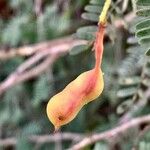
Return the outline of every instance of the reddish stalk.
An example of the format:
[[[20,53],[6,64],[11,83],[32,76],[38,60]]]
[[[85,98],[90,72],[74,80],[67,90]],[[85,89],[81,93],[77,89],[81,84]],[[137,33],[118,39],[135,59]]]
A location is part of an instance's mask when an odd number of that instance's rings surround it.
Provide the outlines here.
[[[95,65],[95,69],[96,71],[100,69],[98,68],[101,67],[103,52],[103,42],[105,30],[105,26],[100,24],[98,28],[98,32],[97,33],[94,48],[95,46],[95,58],[96,60]]]

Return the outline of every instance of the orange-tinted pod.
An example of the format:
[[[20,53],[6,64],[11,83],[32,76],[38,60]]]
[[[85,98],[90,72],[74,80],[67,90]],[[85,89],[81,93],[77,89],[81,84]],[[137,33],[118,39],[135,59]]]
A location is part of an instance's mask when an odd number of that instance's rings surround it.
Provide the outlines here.
[[[66,124],[73,120],[82,107],[89,102],[98,97],[101,93],[103,89],[104,84],[103,81],[103,75],[100,69],[98,73],[99,74],[93,75],[95,74],[95,70],[91,70],[83,73],[79,76],[73,81],[67,85],[65,89],[59,93],[52,97],[48,103],[47,108],[47,114],[49,119],[53,124],[55,127],[55,129],[57,129],[61,126]]]
[[[92,70],[85,72],[80,75],[74,80],[66,86],[64,90],[52,97],[49,101],[47,107],[47,114],[49,119],[53,124],[54,125],[56,130],[62,126],[68,123],[74,119],[82,107],[86,104],[95,99],[102,93],[104,85],[103,76],[103,74],[100,68],[103,51],[103,45],[104,27],[100,25],[97,35],[95,43],[95,55],[96,61],[95,66]]]

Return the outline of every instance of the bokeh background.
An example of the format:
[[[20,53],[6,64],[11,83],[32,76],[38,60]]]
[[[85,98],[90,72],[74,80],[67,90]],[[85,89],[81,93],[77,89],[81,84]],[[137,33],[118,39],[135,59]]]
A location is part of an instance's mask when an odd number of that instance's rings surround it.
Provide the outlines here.
[[[98,13],[101,8],[98,4],[103,5],[103,0],[34,0],[0,0],[0,93],[0,149],[5,150],[54,150],[52,149],[61,150],[66,149],[76,142],[80,140],[82,135],[88,135],[105,131],[118,125],[118,122],[125,121],[126,114],[131,118],[137,116],[146,115],[150,113],[149,97],[145,93],[150,91],[150,57],[145,55],[146,48],[139,45],[138,40],[135,36],[136,29],[135,26],[142,17],[136,17],[135,12],[138,6],[133,1],[123,0],[125,1],[113,0],[109,14],[104,46],[105,46],[102,68],[105,79],[105,88],[101,96],[96,100],[84,107],[73,121],[61,129],[58,136],[64,133],[78,133],[79,138],[66,140],[59,140],[53,133],[54,128],[46,116],[46,104],[51,97],[65,87],[69,82],[75,78],[81,73],[92,68],[95,60],[93,55],[92,46],[95,35],[97,23],[97,17]],[[131,150],[135,144],[139,150],[149,150],[150,146],[150,132],[143,136],[141,140],[136,140],[138,129],[136,129],[126,132],[124,136],[113,141],[111,145],[104,142],[98,142],[86,148],[86,150],[105,150],[109,149],[120,150]],[[51,138],[42,142],[37,142],[47,135],[51,136]],[[148,32],[139,34],[137,37],[145,36]],[[88,12],[93,13],[93,16],[87,15]],[[91,25],[91,28],[80,28]],[[35,63],[26,64],[29,60]],[[50,52],[45,55],[42,54],[46,51]],[[95,5],[95,8],[91,8],[90,5]],[[81,45],[74,48],[73,45]],[[142,102],[143,96],[147,96]],[[87,42],[84,41],[86,38]]]

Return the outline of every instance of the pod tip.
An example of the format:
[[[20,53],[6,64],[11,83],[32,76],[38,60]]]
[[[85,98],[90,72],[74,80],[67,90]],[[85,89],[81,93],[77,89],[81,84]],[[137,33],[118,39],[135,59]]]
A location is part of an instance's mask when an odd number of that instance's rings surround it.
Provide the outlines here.
[[[60,128],[57,126],[54,127],[54,133],[53,131],[54,135],[56,132],[57,134]]]

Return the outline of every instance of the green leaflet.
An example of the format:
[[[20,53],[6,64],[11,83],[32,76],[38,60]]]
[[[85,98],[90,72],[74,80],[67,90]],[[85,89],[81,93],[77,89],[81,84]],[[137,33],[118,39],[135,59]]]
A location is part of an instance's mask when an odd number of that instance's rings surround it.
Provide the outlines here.
[[[100,14],[101,9],[102,11],[102,6],[91,5],[87,5],[85,8],[86,11],[88,12]]]
[[[94,40],[95,38],[95,34],[90,32],[77,32],[76,35],[78,38],[86,40]]]
[[[73,47],[70,52],[70,55],[76,55],[88,49],[89,46],[87,45],[80,45]]]
[[[117,97],[119,98],[123,98],[132,96],[137,90],[137,87],[130,87],[122,89],[117,92]]]
[[[133,100],[131,99],[127,100],[126,100],[120,104],[117,108],[117,114],[122,114],[126,112],[133,104]]]
[[[90,3],[93,4],[98,5],[96,4],[100,5],[103,5],[104,3],[104,1],[102,0],[91,0]]]
[[[82,27],[77,30],[77,32],[91,32],[92,33],[97,31],[97,26],[84,26],[86,27]]]
[[[148,0],[137,0],[137,5],[140,5],[145,6],[150,5],[150,1]]]
[[[139,43],[142,45],[146,45],[144,44],[149,45],[150,45],[150,35],[145,35],[147,36],[143,36],[143,37],[139,39]]]
[[[92,13],[83,13],[81,16],[83,19],[95,22],[98,22],[99,16],[99,15]]]
[[[150,35],[150,25],[149,27],[143,28],[137,31],[136,34],[136,35],[138,38],[143,37],[149,35]]]
[[[94,23],[96,22],[97,23],[99,19],[99,15],[103,7],[105,1],[97,0],[91,0],[90,3],[91,4],[86,5],[84,9],[85,11],[81,16],[83,19],[94,22]],[[76,37],[78,37],[80,39],[91,41],[93,41],[94,40],[96,35],[97,28],[96,24],[95,26],[91,25],[92,26],[87,26],[79,28],[76,32]],[[80,46],[75,46],[75,48],[72,48],[70,52],[71,55],[75,55],[80,53],[81,52],[82,52],[87,49],[87,46],[85,45],[78,45]]]
[[[139,16],[147,17],[150,16],[150,8],[142,8],[144,9],[140,9],[135,13]]]
[[[137,6],[139,6],[139,8],[136,13],[138,16],[142,16],[143,17],[140,22],[136,24],[136,36],[138,39],[139,44],[145,47],[145,55],[149,56],[150,54],[150,49],[149,51],[150,47],[150,16],[149,18],[150,14],[150,1],[148,0],[138,0],[137,2]]]
[[[136,29],[136,30],[140,30],[140,29],[149,27],[150,23],[150,18],[146,18],[148,19],[145,19],[141,21],[138,23],[137,22]]]
[[[92,0],[89,2],[91,3],[86,6],[85,6],[84,10],[87,11],[81,15],[82,18],[89,21],[95,22],[97,23],[99,19],[99,15],[102,9],[104,2],[105,1],[97,0]],[[88,26],[82,27],[78,29],[77,29],[76,33],[76,37],[80,39],[91,41],[93,41],[94,40],[96,35],[97,27],[96,25],[90,25],[92,26]],[[76,46],[70,50],[70,54],[73,55],[79,54],[80,53],[88,49],[89,46],[83,45],[78,45],[80,46]],[[92,46],[91,47],[92,49]]]
[[[95,39],[95,35],[97,34],[95,34],[97,30],[97,26],[85,26],[87,27],[82,27],[77,30],[76,35],[78,38],[88,40],[94,40]]]
[[[141,79],[139,76],[131,76],[133,77],[122,78],[120,79],[119,84],[122,86],[130,86],[135,85],[140,83]]]

